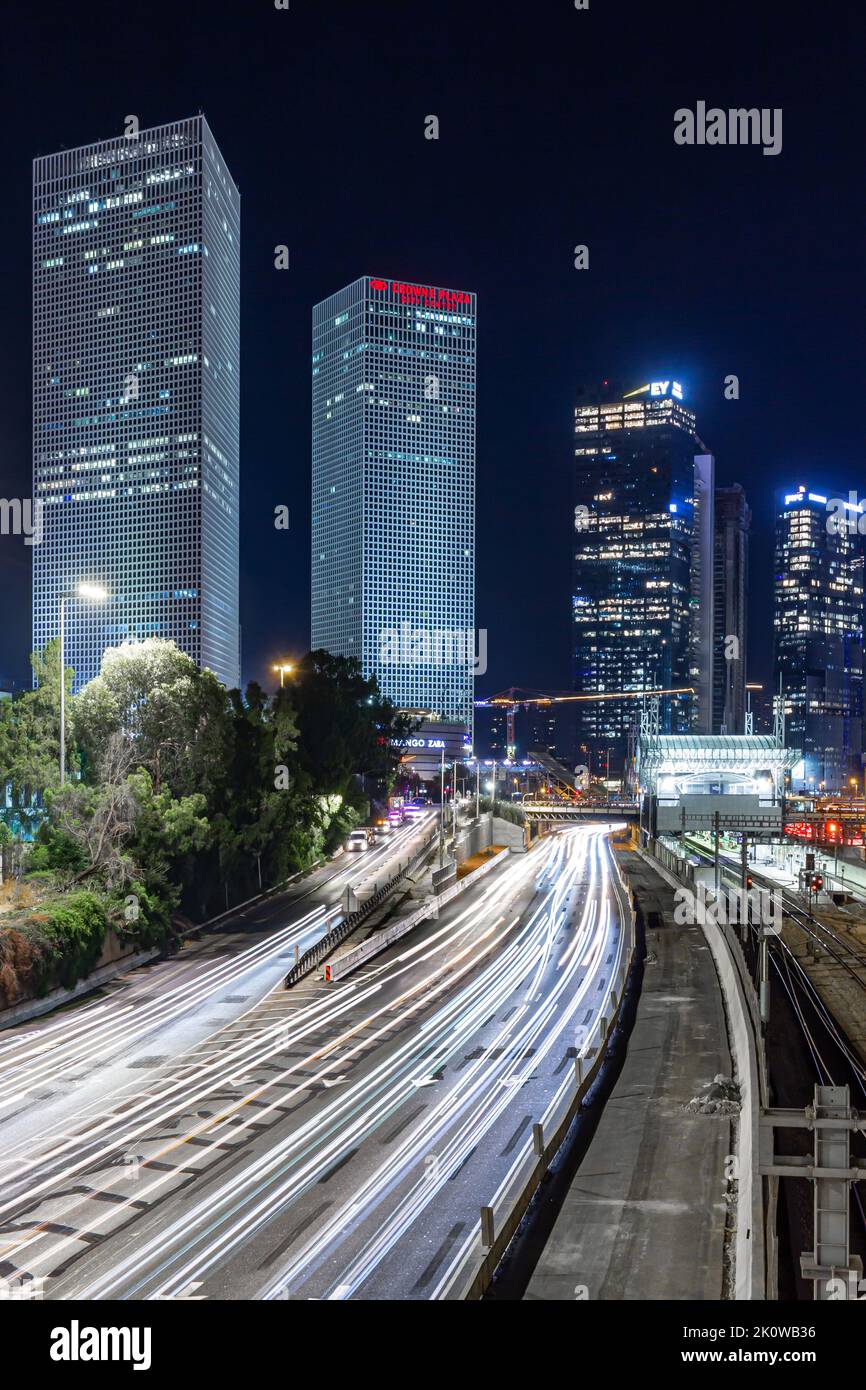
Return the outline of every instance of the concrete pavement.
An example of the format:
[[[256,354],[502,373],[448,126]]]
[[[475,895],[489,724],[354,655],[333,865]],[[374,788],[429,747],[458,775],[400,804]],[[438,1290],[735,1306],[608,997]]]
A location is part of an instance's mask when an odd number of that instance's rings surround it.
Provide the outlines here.
[[[712,959],[699,927],[677,926],[673,920],[673,890],[632,852],[624,852],[619,860],[636,893],[646,927],[647,954],[642,992],[624,1066],[582,1164],[573,1181],[524,1297],[534,1300],[704,1300],[722,1297],[725,1274],[726,1183],[725,1160],[733,1151],[731,1119],[689,1112],[687,1105],[717,1074],[732,1075],[721,992]]]

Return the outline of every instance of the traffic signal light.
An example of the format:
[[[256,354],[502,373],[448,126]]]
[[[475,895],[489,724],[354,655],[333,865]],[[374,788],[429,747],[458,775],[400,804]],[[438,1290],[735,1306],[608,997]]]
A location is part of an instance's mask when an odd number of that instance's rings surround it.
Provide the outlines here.
[[[813,874],[811,882],[812,890],[817,893],[823,888],[823,876],[819,874]]]
[[[746,875],[746,886],[747,890],[751,890],[753,883],[753,879],[751,875]]]

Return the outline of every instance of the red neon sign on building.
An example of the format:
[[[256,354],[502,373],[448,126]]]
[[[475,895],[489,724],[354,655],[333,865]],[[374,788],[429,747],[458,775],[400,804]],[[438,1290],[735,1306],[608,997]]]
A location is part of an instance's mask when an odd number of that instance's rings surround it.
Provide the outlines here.
[[[390,283],[390,292],[405,304],[416,304],[434,308],[453,309],[471,304],[471,294],[434,287],[413,285],[395,281]],[[389,290],[389,282],[374,278],[370,283],[373,290],[383,292]]]

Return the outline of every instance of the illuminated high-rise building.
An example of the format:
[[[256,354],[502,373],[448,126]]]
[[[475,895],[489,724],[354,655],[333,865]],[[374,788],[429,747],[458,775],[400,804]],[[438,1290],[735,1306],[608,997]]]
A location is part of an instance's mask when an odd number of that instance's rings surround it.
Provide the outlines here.
[[[474,632],[476,302],[472,293],[364,276],[316,306],[313,315],[312,400],[313,418],[312,501],[312,647],[357,658],[366,676],[376,675],[381,691],[399,708],[421,712],[438,722],[472,731],[475,665],[480,673],[485,658]]]
[[[858,503],[831,504],[849,493],[819,493],[802,486],[779,495],[776,517],[774,619],[775,653],[773,689],[778,690],[780,677],[785,716],[786,745],[803,750],[803,762],[792,771],[792,789],[813,792],[846,790],[852,776],[862,785],[863,651],[863,538],[859,531],[862,507]]]
[[[99,609],[76,601],[67,604],[65,647],[77,688],[98,673],[103,649],[148,637],[168,638],[231,687],[239,685],[239,195],[203,115],[34,160],[34,497],[43,505],[44,537],[34,548],[33,631],[37,650],[57,634],[59,597],[83,581],[99,582],[111,596]]]
[[[574,688],[577,693],[593,694],[694,688],[697,694],[661,698],[661,732],[709,731],[711,681],[713,461],[696,433],[696,419],[685,403],[682,385],[668,378],[625,391],[610,382],[580,401],[575,410],[574,571]],[[640,701],[609,699],[577,703],[577,749],[582,759],[610,756],[610,767],[621,766]]]
[[[743,734],[745,729],[746,687],[748,568],[748,544],[751,515],[742,486],[737,484],[728,488],[717,488],[715,492],[712,729],[712,733]]]

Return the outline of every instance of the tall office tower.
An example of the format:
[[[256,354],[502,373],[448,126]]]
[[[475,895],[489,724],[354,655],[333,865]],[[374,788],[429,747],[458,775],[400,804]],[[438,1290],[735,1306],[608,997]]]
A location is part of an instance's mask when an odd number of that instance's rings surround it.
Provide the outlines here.
[[[574,687],[579,694],[691,687],[691,653],[710,640],[692,614],[692,571],[698,549],[703,545],[697,593],[705,588],[712,563],[706,547],[711,541],[712,495],[700,494],[706,505],[695,510],[696,486],[712,476],[709,457],[696,432],[694,415],[684,404],[681,384],[667,379],[624,392],[608,382],[575,410]],[[583,756],[610,758],[611,769],[622,767],[627,751],[629,730],[639,711],[639,701],[611,699],[576,703],[576,746]],[[692,725],[692,703],[688,695],[661,699],[661,731],[686,734]]]
[[[147,637],[171,638],[202,667],[210,667],[227,686],[239,685],[238,537],[239,443],[239,195],[204,117],[200,116],[37,159],[34,163],[34,497],[43,504],[44,537],[34,548],[34,646],[38,649],[58,633],[58,598],[82,581],[99,582],[111,595],[99,608],[80,600],[66,603],[66,657],[79,687],[98,673],[103,649]]]
[[[713,646],[712,733],[742,734],[745,730],[748,563],[748,544],[751,515],[742,486],[736,483],[733,487],[716,489],[715,496]]]
[[[690,730],[696,734],[712,734],[713,629],[714,625],[714,570],[715,462],[712,454],[702,453],[694,457],[694,501],[690,588],[689,683],[694,691],[690,714]]]
[[[786,722],[786,745],[803,750],[803,762],[792,770],[792,790],[817,792],[846,790],[852,777],[861,778],[863,691],[863,539],[858,533],[859,505],[853,504],[850,522],[839,525],[829,503],[845,494],[836,493],[831,497],[802,488],[782,494],[777,505],[775,552],[774,689],[778,689],[780,675]]]
[[[475,294],[364,276],[316,306],[313,315],[312,403],[313,417],[312,504],[312,646],[358,659],[366,676],[375,675],[383,693],[400,708],[426,712],[433,720],[455,726],[455,738],[473,724],[475,485],[476,299]]]

